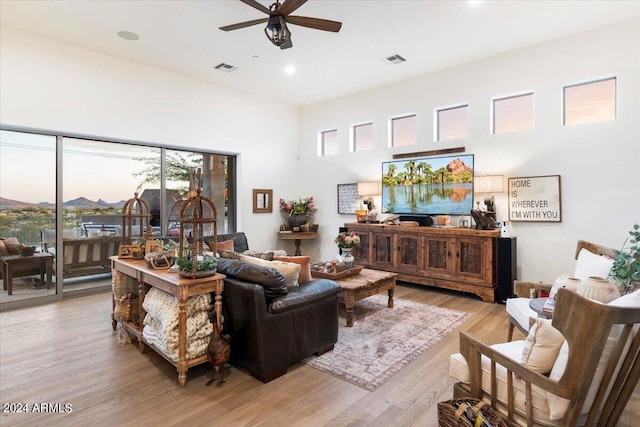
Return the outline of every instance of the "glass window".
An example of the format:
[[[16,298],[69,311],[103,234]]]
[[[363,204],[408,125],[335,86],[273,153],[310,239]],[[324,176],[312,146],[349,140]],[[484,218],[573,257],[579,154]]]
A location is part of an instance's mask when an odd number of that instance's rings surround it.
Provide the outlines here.
[[[468,105],[463,105],[454,107],[439,109],[436,113],[436,141],[440,141],[447,140],[464,138],[468,137],[469,124],[468,121]]]
[[[616,77],[574,85],[564,87],[563,125],[571,125],[611,120],[616,119]]]
[[[14,238],[20,243],[35,247],[37,252],[48,252],[55,249],[56,231],[56,136],[43,135],[1,130],[0,135],[0,236],[7,238]],[[15,301],[55,295],[57,291],[52,278],[45,275],[40,279],[39,271],[46,261],[42,255],[38,255],[28,264],[22,264],[17,271],[12,271],[13,277],[9,288],[6,276],[3,280],[4,289],[0,303],[10,303]],[[49,261],[53,262],[51,254]],[[49,233],[42,232],[49,229]],[[47,240],[51,243],[48,247]]]
[[[352,141],[352,151],[360,151],[374,148],[373,147],[373,123],[365,123],[353,126]]]
[[[22,243],[37,247],[37,251],[51,253],[55,279],[49,289],[28,269],[28,275],[17,276],[13,287],[16,291],[10,298],[0,297],[0,303],[10,303],[22,299],[59,294],[91,288],[108,288],[111,284],[108,256],[117,254],[122,232],[122,208],[125,201],[134,197],[135,193],[148,204],[151,212],[151,232],[154,237],[180,237],[172,234],[172,215],[179,215],[179,209],[189,189],[189,173],[192,167],[200,170],[202,194],[213,201],[217,210],[217,231],[219,235],[235,231],[235,157],[210,153],[173,150],[136,144],[87,139],[58,135],[45,135],[2,129],[0,135],[0,236],[15,237]],[[57,247],[59,234],[63,235],[62,247]],[[56,188],[57,181],[62,183],[62,188]],[[56,166],[59,160],[63,167]]]
[[[323,156],[333,155],[338,153],[338,133],[336,129],[332,130],[322,131],[320,135],[320,155]]]
[[[391,119],[391,137],[390,146],[395,147],[415,144],[416,140],[416,114],[400,117]]]
[[[532,92],[508,97],[493,99],[493,113],[492,133],[494,134],[533,129],[534,124],[533,101],[534,97]]]

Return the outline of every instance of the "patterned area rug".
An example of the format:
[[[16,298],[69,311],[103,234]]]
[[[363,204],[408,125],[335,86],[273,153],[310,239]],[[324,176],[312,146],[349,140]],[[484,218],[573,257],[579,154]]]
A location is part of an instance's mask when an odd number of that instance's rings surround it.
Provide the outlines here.
[[[452,332],[473,315],[469,313],[394,298],[394,308],[387,308],[387,294],[378,294],[357,302],[354,311],[354,324],[352,328],[346,327],[346,313],[343,304],[340,304],[339,334],[337,342],[333,350],[318,357],[312,356],[302,361],[307,364],[372,392],[432,346]]]

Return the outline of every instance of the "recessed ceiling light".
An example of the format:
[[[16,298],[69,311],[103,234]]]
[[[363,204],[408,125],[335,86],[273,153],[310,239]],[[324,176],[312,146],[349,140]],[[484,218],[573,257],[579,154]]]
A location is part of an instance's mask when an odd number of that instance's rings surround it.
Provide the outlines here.
[[[136,34],[132,32],[128,31],[120,31],[116,34],[120,37],[126,40],[134,41],[139,39],[139,36]]]
[[[290,75],[295,74],[296,70],[294,66],[290,65],[289,65],[285,67],[284,70],[285,73]]]

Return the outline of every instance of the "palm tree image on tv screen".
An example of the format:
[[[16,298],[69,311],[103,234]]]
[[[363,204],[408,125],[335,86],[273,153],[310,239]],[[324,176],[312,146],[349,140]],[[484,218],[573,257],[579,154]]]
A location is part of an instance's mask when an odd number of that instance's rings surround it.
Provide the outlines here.
[[[419,158],[408,160],[395,160],[382,163],[382,208],[384,213],[403,214],[448,215],[459,215],[468,214],[473,207],[473,179],[474,155],[447,156],[428,158]]]

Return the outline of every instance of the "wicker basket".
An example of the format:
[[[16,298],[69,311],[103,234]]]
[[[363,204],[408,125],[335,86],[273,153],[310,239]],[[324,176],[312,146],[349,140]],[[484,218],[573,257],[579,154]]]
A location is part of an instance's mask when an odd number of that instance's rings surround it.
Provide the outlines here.
[[[477,426],[496,427],[507,427],[508,425],[496,410],[491,407],[489,403],[482,400],[471,398],[449,400],[444,402],[437,403],[438,417],[438,425],[441,427],[473,427]],[[476,420],[480,417],[481,421]]]

